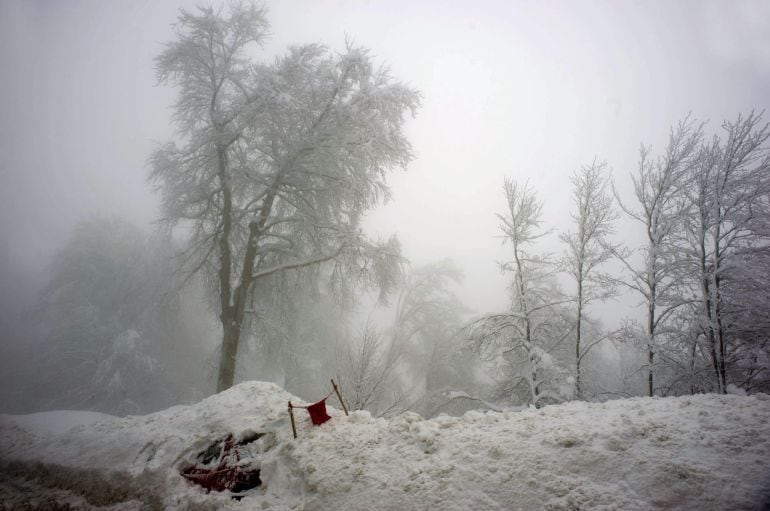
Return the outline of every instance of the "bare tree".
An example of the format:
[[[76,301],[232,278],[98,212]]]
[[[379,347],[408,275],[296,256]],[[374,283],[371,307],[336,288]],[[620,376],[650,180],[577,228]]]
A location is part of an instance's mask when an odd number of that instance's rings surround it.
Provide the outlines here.
[[[560,234],[560,239],[568,248],[562,260],[562,265],[566,272],[575,283],[575,388],[577,398],[582,398],[581,374],[581,362],[588,352],[605,337],[594,339],[588,344],[583,344],[583,325],[586,306],[597,300],[605,300],[614,294],[614,284],[608,275],[600,271],[600,267],[611,258],[616,248],[609,245],[607,237],[613,233],[613,223],[617,218],[609,188],[609,179],[606,173],[606,163],[594,161],[591,165],[583,167],[572,175],[574,211],[570,215],[574,223],[574,230]]]
[[[383,248],[363,238],[359,226],[361,214],[387,194],[384,178],[391,168],[405,166],[411,159],[410,146],[402,131],[406,111],[414,112],[420,99],[418,93],[392,80],[385,68],[376,69],[366,51],[348,44],[344,52],[334,55],[318,44],[296,47],[270,65],[252,63],[248,53],[264,40],[268,27],[263,8],[249,2],[231,4],[227,9],[200,8],[194,13],[182,9],[177,26],[177,37],[156,59],[158,79],[180,87],[173,118],[178,127],[181,146],[169,144],[153,153],[151,178],[163,193],[163,214],[170,227],[180,225],[191,235],[183,266],[190,273],[202,271],[209,276],[216,293],[223,334],[217,388],[223,391],[234,383],[237,354],[249,298],[263,278],[282,272],[333,262],[332,276],[339,277],[345,269],[372,270],[389,284],[398,255],[393,253],[394,244]]]
[[[401,342],[410,342],[416,337],[423,333],[435,323],[439,322],[448,323],[457,318],[457,314],[464,309],[450,287],[452,283],[459,283],[462,278],[462,273],[449,259],[440,262],[411,269],[406,274],[396,296],[393,336]]]
[[[407,396],[399,387],[393,376],[402,354],[399,346],[389,341],[382,331],[373,326],[369,321],[365,326],[361,329],[357,338],[351,342],[346,343],[342,349],[343,353],[339,356],[338,377],[346,398],[351,409],[356,410],[366,409],[378,416],[386,414],[403,403]]]
[[[681,229],[686,209],[683,199],[683,195],[690,171],[697,163],[698,148],[702,137],[702,128],[688,117],[671,130],[668,143],[663,155],[653,161],[649,148],[643,146],[640,150],[640,161],[636,174],[631,176],[636,207],[625,204],[615,195],[623,211],[631,218],[642,224],[646,235],[645,245],[641,248],[642,266],[632,264],[630,251],[614,251],[630,274],[630,281],[616,280],[620,284],[624,285],[642,295],[647,309],[644,342],[647,352],[648,370],[647,389],[650,396],[655,395],[654,370],[656,346],[666,320],[684,302],[679,295],[682,274],[675,244],[676,230]]]
[[[462,318],[465,308],[452,289],[452,285],[460,282],[463,274],[449,259],[435,263],[411,268],[406,272],[403,280],[395,296],[393,324],[389,331],[394,343],[399,344],[407,355],[404,366],[405,372],[409,373],[412,380],[420,383],[426,392],[433,390],[442,381],[452,380],[451,373],[455,372],[454,355],[459,331],[462,325]]]
[[[389,413],[405,404],[415,404],[425,393],[435,390],[437,386],[462,380],[464,375],[464,366],[456,356],[461,340],[457,334],[461,329],[464,309],[450,286],[462,278],[461,273],[451,261],[443,261],[409,269],[404,275],[395,295],[395,301],[388,313],[392,312],[392,324],[380,329],[375,328],[370,319],[359,335],[343,347],[339,372],[346,388],[352,387],[353,403],[378,414]]]

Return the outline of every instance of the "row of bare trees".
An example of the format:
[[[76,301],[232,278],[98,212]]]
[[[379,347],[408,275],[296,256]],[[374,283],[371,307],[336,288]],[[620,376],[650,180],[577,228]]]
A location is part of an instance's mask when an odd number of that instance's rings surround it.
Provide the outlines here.
[[[467,333],[479,352],[496,365],[504,393],[537,405],[562,399],[596,397],[596,391],[586,394],[585,360],[594,346],[612,341],[629,343],[645,354],[637,370],[645,373],[647,395],[711,391],[726,393],[730,385],[748,392],[770,388],[770,323],[767,319],[770,294],[764,280],[770,271],[770,155],[767,144],[770,130],[754,112],[722,125],[722,131],[706,140],[705,127],[688,117],[671,130],[666,148],[657,157],[649,147],[641,147],[638,169],[631,174],[632,198],[622,198],[611,182],[605,163],[595,162],[578,170],[572,177],[573,195],[572,227],[558,235],[565,247],[563,257],[554,259],[536,251],[537,241],[548,233],[541,225],[542,204],[528,186],[506,180],[504,187],[507,209],[500,217],[504,239],[511,244],[512,260],[501,267],[512,274],[510,311],[482,317],[471,324]],[[628,319],[618,331],[602,332],[592,321],[587,308],[593,302],[606,300],[626,290],[639,297],[644,313]],[[621,212],[641,226],[644,242],[634,248],[614,241],[614,225]],[[565,275],[569,291],[563,291],[553,274]],[[614,260],[622,271],[608,272]]]

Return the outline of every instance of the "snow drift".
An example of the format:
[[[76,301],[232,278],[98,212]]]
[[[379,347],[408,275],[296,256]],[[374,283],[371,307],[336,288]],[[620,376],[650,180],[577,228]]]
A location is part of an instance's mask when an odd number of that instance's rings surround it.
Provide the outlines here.
[[[391,510],[432,509],[455,510],[482,509],[761,509],[770,502],[770,396],[701,395],[675,398],[639,398],[599,403],[577,402],[515,412],[469,412],[461,417],[442,416],[427,421],[410,412],[388,420],[372,418],[367,412],[354,412],[348,417],[330,408],[331,421],[314,428],[307,417],[298,413],[299,439],[293,440],[287,414],[287,400],[300,400],[271,383],[247,382],[191,406],[178,406],[150,415],[118,418],[97,414],[52,412],[30,416],[0,416],[0,501],[5,508],[51,509],[55,503],[63,509],[269,509],[273,510],[370,509]],[[211,444],[231,434],[235,440],[252,439],[238,462],[260,472],[261,485],[241,493],[242,500],[235,500],[229,492],[207,492],[181,476]]]

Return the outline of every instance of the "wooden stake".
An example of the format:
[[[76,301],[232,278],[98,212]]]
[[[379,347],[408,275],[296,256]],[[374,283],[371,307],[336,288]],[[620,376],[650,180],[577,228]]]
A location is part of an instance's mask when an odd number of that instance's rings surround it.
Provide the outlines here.
[[[294,415],[293,412],[293,406],[291,402],[292,401],[288,401],[288,410],[290,417],[293,434],[294,439],[298,438],[297,437],[297,434]]]
[[[349,416],[348,411],[338,389],[338,388],[333,379],[331,379],[331,382],[333,386],[334,392],[335,392],[342,407],[346,416]]]

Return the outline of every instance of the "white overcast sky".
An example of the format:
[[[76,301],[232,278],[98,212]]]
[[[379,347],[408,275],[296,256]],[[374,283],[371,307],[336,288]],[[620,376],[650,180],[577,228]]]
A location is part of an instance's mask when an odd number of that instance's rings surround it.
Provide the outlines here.
[[[465,270],[464,301],[478,311],[500,310],[506,306],[505,280],[494,262],[507,256],[499,241],[495,213],[503,211],[502,177],[529,180],[545,203],[545,221],[550,228],[568,228],[569,173],[596,157],[609,163],[621,190],[634,167],[640,142],[661,147],[670,125],[690,112],[717,129],[722,120],[743,112],[770,108],[770,2],[726,1],[420,1],[278,0],[267,2],[273,35],[263,51],[267,59],[293,44],[319,42],[341,49],[347,35],[390,67],[394,76],[423,92],[423,106],[407,129],[417,157],[406,172],[392,176],[393,201],[371,214],[367,224],[373,235],[399,234],[406,255],[419,264],[451,257]],[[168,113],[175,91],[154,84],[153,58],[173,35],[170,28],[181,5],[193,8],[198,2],[134,0],[128,1],[0,0],[0,251],[20,268],[35,272],[65,242],[74,223],[93,214],[122,216],[146,225],[156,217],[157,198],[146,183],[146,159],[156,143],[173,136]],[[622,233],[632,238],[634,225],[622,225]]]

